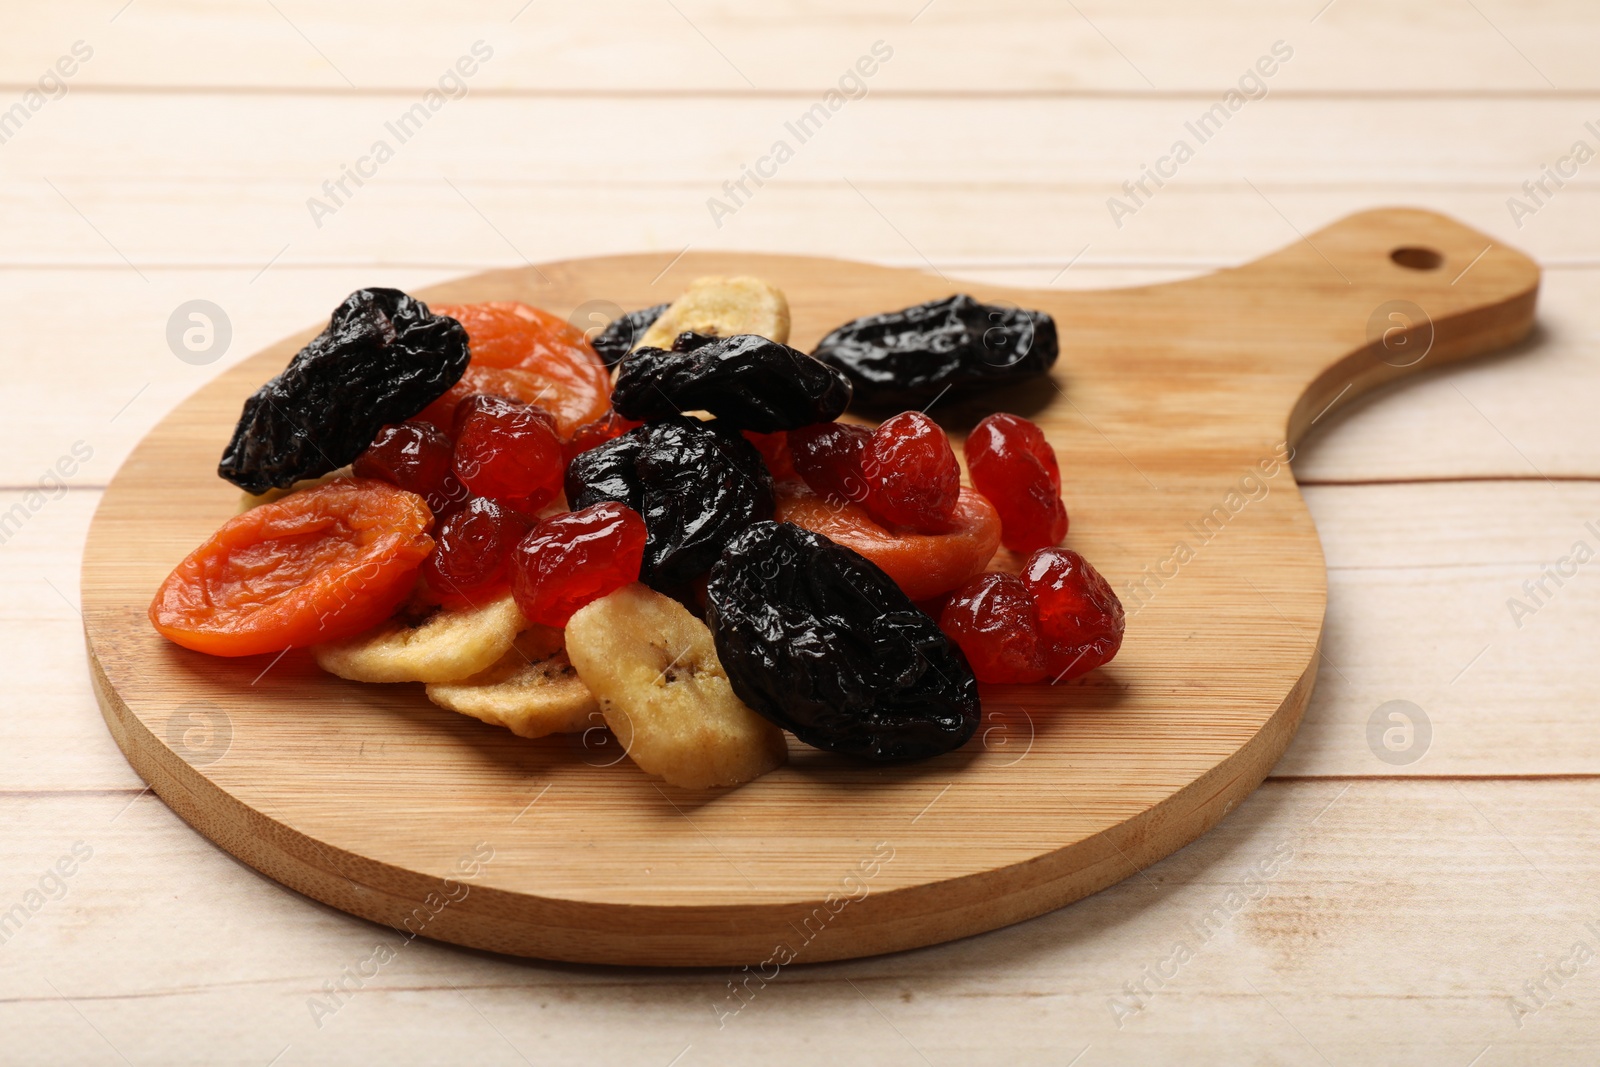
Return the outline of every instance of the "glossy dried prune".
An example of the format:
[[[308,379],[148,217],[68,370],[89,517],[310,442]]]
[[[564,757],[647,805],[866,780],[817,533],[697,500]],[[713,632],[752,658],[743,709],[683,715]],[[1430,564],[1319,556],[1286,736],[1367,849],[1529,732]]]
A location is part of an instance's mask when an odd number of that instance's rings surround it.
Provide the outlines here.
[[[613,320],[590,340],[590,344],[609,368],[623,361],[643,337],[648,328],[666,311],[670,304],[663,303],[657,305],[625,313]]]
[[[874,761],[896,761],[925,758],[949,752],[969,740],[980,722],[980,706],[976,680],[961,650],[877,566],[850,549],[788,523],[761,522],[736,536],[713,568],[707,592],[718,657],[738,696],[753,709],[812,746]]]
[[[687,330],[680,333],[674,338],[670,348],[674,352],[685,352],[692,351],[716,340],[714,335],[698,333],[691,330]]]
[[[612,393],[612,407],[627,418],[641,419],[657,418],[693,410],[705,410],[737,429],[768,433],[833,420],[848,406],[851,395],[850,381],[842,372],[790,347],[750,333],[726,338],[703,338],[692,333],[675,341],[673,349],[641,348],[623,366]]]
[[[466,331],[455,319],[432,314],[425,304],[398,290],[377,288],[355,291],[334,311],[328,327],[297,354],[287,368],[249,398],[218,468],[220,476],[252,494],[290,486],[297,480],[326,474],[354,460],[373,440],[382,426],[406,421],[443,394],[459,379],[470,361]]]
[[[1059,346],[1055,321],[1045,312],[984,304],[963,293],[943,299],[857,319],[832,330],[818,345],[813,355],[847,374],[854,386],[857,403],[868,408],[922,408],[947,388],[988,388],[1044,374],[1057,361]]]
[[[640,580],[663,593],[683,599],[695,580],[708,571],[730,539],[751,523],[771,518],[774,508],[772,479],[755,447],[737,433],[679,415],[646,424],[576,456],[566,470],[565,487],[569,506],[576,511],[609,499],[627,505],[643,517],[648,534]]]

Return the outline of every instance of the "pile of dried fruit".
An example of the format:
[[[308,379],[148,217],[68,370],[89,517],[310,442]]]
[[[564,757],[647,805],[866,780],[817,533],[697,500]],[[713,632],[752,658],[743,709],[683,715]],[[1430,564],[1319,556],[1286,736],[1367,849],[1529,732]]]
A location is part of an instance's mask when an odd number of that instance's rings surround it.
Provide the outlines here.
[[[1106,581],[1076,552],[1058,547],[1068,528],[1056,455],[1039,427],[1004,412],[981,421],[963,444],[969,487],[944,429],[919,410],[900,411],[874,426],[836,421],[851,407],[903,407],[1044,375],[1058,356],[1055,324],[1045,313],[985,305],[964,294],[854,321],[831,331],[811,355],[788,346],[789,310],[782,292],[757,278],[702,278],[674,302],[625,314],[593,339],[547,311],[509,302],[430,307],[397,290],[358,290],[335,311],[327,329],[247,402],[218,472],[250,494],[245,509],[178,565],[154,596],[149,615],[157,631],[184,647],[219,656],[268,655],[307,645],[324,670],[359,682],[422,682],[434,703],[530,737],[608,727],[638,767],[686,789],[741,784],[787,760],[786,730],[811,746],[873,761],[919,760],[951,751],[970,739],[980,723],[979,683],[1042,683],[1074,678],[1112,659],[1122,643],[1124,611]],[[1027,557],[1020,574],[985,572],[1000,545]]]

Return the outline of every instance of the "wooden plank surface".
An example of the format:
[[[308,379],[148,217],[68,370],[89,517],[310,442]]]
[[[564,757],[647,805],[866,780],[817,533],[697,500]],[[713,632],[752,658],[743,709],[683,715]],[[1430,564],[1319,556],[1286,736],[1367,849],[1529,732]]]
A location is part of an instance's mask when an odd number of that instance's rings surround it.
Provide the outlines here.
[[[0,952],[0,1017],[11,1052],[24,1062],[249,1064],[441,1059],[467,1046],[485,1063],[718,1064],[751,1057],[780,1063],[919,1064],[1106,1063],[1192,1063],[1443,1065],[1592,1062],[1600,1047],[1591,1023],[1600,1002],[1590,960],[1556,983],[1544,973],[1596,938],[1600,792],[1594,782],[1361,781],[1268,783],[1211,834],[1154,867],[1078,905],[987,936],[880,959],[786,968],[735,1000],[728,987],[746,976],[729,970],[642,972],[521,962],[414,941],[305,902],[207,846],[158,801],[135,792],[8,800],[23,820],[0,828],[0,851],[18,896],[78,841],[93,850],[57,898],[42,907]],[[349,978],[382,947],[393,955],[358,987]],[[1544,981],[1543,1007],[1523,986]],[[347,992],[331,999],[324,983],[343,981]]]
[[[825,89],[876,39],[896,47],[894,85],[908,90],[974,92],[1009,90],[1072,92],[1207,90],[1230,83],[1277,39],[1298,49],[1290,68],[1295,85],[1324,91],[1569,90],[1597,88],[1596,72],[1584,44],[1597,27],[1596,11],[1581,0],[1478,0],[1472,5],[1439,5],[1416,0],[1385,4],[1306,2],[1264,4],[1233,0],[1197,7],[1175,0],[1126,4],[1092,0],[1066,5],[1039,5],[1020,0],[890,0],[769,3],[754,9],[702,0],[612,0],[570,7],[545,0],[477,0],[443,9],[365,1],[330,7],[303,0],[219,8],[156,0],[75,0],[26,9],[0,57],[5,80],[30,80],[76,39],[100,49],[80,74],[85,85],[149,85],[332,90],[427,87],[474,40],[490,41],[497,53],[484,72],[485,83],[504,90],[636,92],[657,89],[727,91]]]
[[[556,4],[384,5],[194,5],[166,0],[75,0],[8,11],[0,80],[7,107],[80,38],[96,53],[0,152],[0,303],[10,327],[0,399],[0,487],[28,486],[81,439],[96,453],[0,552],[1,623],[11,683],[0,716],[0,908],[11,906],[80,837],[97,853],[0,953],[0,1018],[17,1062],[270,1062],[360,1059],[568,1062],[695,1063],[758,1055],[766,1062],[1071,1062],[1155,1062],[1592,1063],[1593,963],[1550,977],[1600,911],[1594,899],[1593,587],[1586,569],[1517,629],[1505,604],[1594,512],[1597,300],[1594,188],[1588,169],[1517,229],[1505,201],[1596,122],[1594,5],[1574,0],[1456,4],[1090,4],[770,4]],[[887,960],[788,971],[721,1032],[709,1003],[732,975],[636,973],[528,966],[416,943],[318,1031],[305,1001],[388,935],[279,890],[210,847],[148,795],[117,753],[92,709],[74,611],[78,551],[97,491],[146,427],[234,358],[314,321],[356,284],[421,285],[489,266],[532,258],[689,245],[843,254],[1020,286],[1139,284],[1242,261],[1347,210],[1398,201],[1440,207],[1541,257],[1543,335],[1524,352],[1389,391],[1321,424],[1296,463],[1330,560],[1329,652],[1303,732],[1270,782],[1211,835],[1134,881],[1015,930]],[[476,38],[496,48],[469,91],[320,231],[304,202]],[[716,229],[704,201],[879,37],[896,55],[761,195]],[[1296,861],[1118,1031],[1106,999],[1169,957],[1171,939],[1348,784]],[[1278,38],[1293,42],[1295,58],[1149,205],[1116,229],[1104,203]],[[195,296],[223,303],[237,332],[230,353],[207,367],[179,363],[162,337],[170,310]],[[1380,701],[1412,700],[1436,726],[1427,756],[1403,767],[1376,760],[1362,726]],[[629,167],[607,152],[621,136],[648,149]],[[699,136],[677,138],[661,116],[677,116]]]

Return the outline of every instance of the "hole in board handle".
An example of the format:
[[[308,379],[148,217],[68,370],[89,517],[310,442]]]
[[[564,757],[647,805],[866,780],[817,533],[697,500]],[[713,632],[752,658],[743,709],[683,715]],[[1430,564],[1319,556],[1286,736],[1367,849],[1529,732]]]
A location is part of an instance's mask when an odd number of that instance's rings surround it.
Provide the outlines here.
[[[1442,265],[1444,257],[1438,252],[1430,248],[1411,246],[1405,246],[1394,249],[1390,254],[1391,260],[1399,266],[1408,269],[1423,271],[1437,269]]]

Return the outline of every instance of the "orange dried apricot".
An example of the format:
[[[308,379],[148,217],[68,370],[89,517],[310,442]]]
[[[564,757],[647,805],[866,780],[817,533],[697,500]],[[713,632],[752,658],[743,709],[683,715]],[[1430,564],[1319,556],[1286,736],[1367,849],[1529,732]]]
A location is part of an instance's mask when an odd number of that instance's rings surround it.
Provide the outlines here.
[[[466,396],[474,392],[494,393],[537,405],[552,414],[564,439],[578,427],[601,416],[609,406],[610,374],[581,331],[551,313],[516,302],[491,302],[475,304],[435,306],[434,313],[456,318],[467,330],[472,363],[459,382],[419,416],[435,423]]]
[[[922,601],[950,591],[984,570],[1000,545],[1000,517],[987,499],[973,489],[962,486],[952,518],[940,533],[921,533],[880,524],[862,505],[844,500],[830,501],[796,480],[777,483],[775,520],[794,524],[856,551],[883,569],[913,601]]]
[[[256,655],[354,636],[389,617],[415,586],[419,566],[433,548],[431,512],[421,497],[376,480],[347,478],[290,494],[235,516],[179,564],[158,589],[148,612],[157,631],[182,647],[218,656]]]

